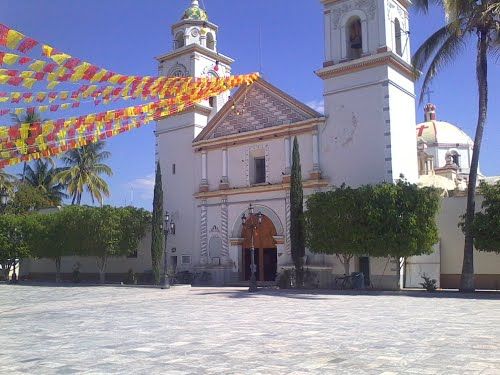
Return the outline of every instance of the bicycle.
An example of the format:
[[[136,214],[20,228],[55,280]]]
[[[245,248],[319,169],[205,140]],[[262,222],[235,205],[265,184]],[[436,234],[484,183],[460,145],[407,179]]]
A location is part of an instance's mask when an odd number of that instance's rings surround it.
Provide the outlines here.
[[[335,278],[335,284],[337,289],[344,290],[349,289],[353,289],[353,283],[352,276],[346,275],[342,276],[340,276]]]

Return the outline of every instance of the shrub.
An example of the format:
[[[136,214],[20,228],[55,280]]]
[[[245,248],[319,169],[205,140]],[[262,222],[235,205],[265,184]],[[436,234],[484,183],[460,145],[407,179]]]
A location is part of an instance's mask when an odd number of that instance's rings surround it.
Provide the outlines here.
[[[132,268],[128,270],[128,272],[127,277],[124,283],[128,285],[136,285],[137,283],[137,277],[135,273],[134,273]]]
[[[433,292],[436,291],[437,287],[437,283],[436,279],[432,279],[424,273],[421,277],[425,281],[419,284],[429,292]]]

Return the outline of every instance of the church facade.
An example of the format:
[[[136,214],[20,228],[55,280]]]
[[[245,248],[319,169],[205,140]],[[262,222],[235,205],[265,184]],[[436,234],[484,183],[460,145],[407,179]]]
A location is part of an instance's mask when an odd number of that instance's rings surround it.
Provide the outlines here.
[[[318,113],[264,80],[241,88],[232,97],[227,93],[201,103],[179,115],[159,120],[156,131],[157,157],[161,167],[165,194],[165,206],[176,226],[175,234],[168,237],[168,264],[177,269],[202,270],[211,273],[217,282],[223,284],[241,282],[249,279],[251,234],[242,227],[241,217],[248,214],[249,205],[263,214],[264,220],[255,237],[257,278],[261,282],[272,282],[281,268],[292,265],[289,234],[290,222],[289,186],[293,138],[297,137],[299,143],[305,196],[345,183],[352,186],[396,180],[402,175],[413,183],[418,180],[414,85],[410,59],[408,7],[411,3],[401,0],[324,0],[325,34],[325,61],[320,62],[316,74],[324,83],[325,114]],[[172,27],[174,51],[158,58],[160,73],[166,75],[201,76],[214,77],[230,74],[232,60],[217,51],[217,26],[211,23],[197,1],[193,1],[180,22]],[[397,266],[386,259],[361,258],[354,263],[352,269],[363,271],[371,281],[381,287],[395,287],[399,284]],[[343,268],[334,257],[308,253],[305,260],[307,268],[316,269],[322,279],[343,273]]]
[[[423,122],[416,125],[414,84],[410,58],[408,0],[320,0],[324,6],[325,59],[318,62],[317,77],[324,82],[325,113],[319,113],[262,79],[233,93],[227,92],[195,105],[177,115],[159,120],[156,127],[156,160],[161,166],[165,207],[175,230],[169,233],[165,251],[170,270],[210,274],[212,285],[240,285],[248,282],[250,275],[250,248],[254,243],[257,279],[260,284],[274,283],[277,273],[292,266],[290,243],[290,204],[289,197],[292,144],[296,136],[299,144],[305,200],[310,195],[345,183],[352,186],[396,181],[401,176],[421,186],[436,186],[443,189],[443,199],[437,220],[441,238],[432,255],[409,258],[403,266],[388,259],[361,257],[352,260],[351,271],[363,272],[367,281],[375,288],[419,287],[424,273],[436,279],[442,288],[458,288],[460,278],[464,238],[457,224],[466,207],[465,193],[473,145],[473,140],[457,126],[440,120],[436,106],[429,104],[425,107]],[[159,75],[170,76],[218,77],[230,75],[233,60],[218,51],[218,29],[196,0],[192,1],[179,22],[172,26],[173,50],[157,58]],[[110,258],[107,279],[121,281],[130,269],[147,279],[152,274],[149,234],[130,258]],[[306,252],[305,267],[314,273],[321,287],[334,287],[334,277],[345,272],[337,257]],[[476,287],[500,290],[500,256],[493,254],[475,252]],[[71,279],[71,273],[77,265],[84,279],[97,280],[95,260],[91,258],[63,257],[61,267],[66,279]],[[22,260],[21,275],[35,279],[53,279],[54,265],[50,259]],[[242,226],[242,215],[248,217],[251,204],[255,213],[262,213],[262,222],[255,234]],[[500,178],[480,175],[480,180],[494,183]],[[481,197],[477,198],[477,209],[480,209]]]

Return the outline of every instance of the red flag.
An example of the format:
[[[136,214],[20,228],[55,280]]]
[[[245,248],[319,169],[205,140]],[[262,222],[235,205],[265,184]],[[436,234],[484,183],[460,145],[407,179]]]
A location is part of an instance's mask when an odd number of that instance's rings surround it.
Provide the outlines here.
[[[39,43],[35,40],[30,38],[25,38],[18,47],[17,49],[21,52],[24,53],[26,53],[33,49]]]

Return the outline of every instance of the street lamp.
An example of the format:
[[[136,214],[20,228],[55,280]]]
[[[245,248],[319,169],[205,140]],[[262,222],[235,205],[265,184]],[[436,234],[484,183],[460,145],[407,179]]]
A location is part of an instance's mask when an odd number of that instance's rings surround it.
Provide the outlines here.
[[[9,196],[6,188],[4,187],[3,186],[0,190],[0,201],[1,209],[2,213],[3,213],[7,205],[8,199]]]
[[[171,219],[168,210],[165,214],[165,218],[164,233],[165,238],[164,259],[164,271],[163,269],[164,277],[164,282],[162,286],[162,289],[169,289],[170,287],[170,281],[168,275],[168,263],[167,243],[168,235],[170,234],[175,235],[175,224]]]
[[[250,204],[248,209],[249,215],[248,219],[244,213],[241,218],[243,228],[249,229],[251,233],[251,247],[250,251],[251,263],[250,268],[251,274],[249,288],[249,292],[257,292],[256,273],[256,266],[254,256],[255,258],[254,235],[262,222],[263,214],[259,211],[255,217],[254,213],[254,209],[252,204]]]

